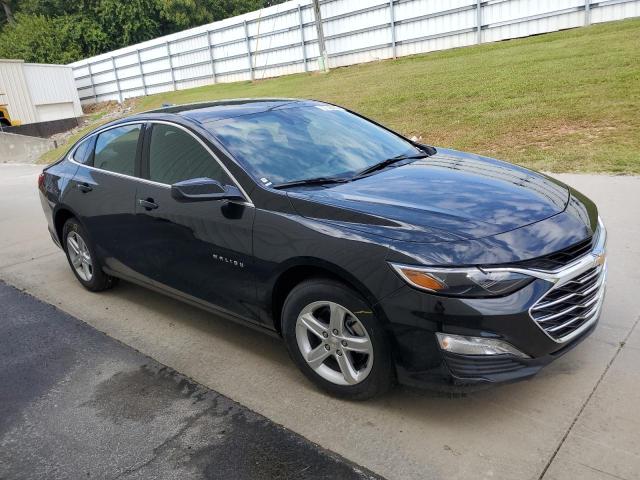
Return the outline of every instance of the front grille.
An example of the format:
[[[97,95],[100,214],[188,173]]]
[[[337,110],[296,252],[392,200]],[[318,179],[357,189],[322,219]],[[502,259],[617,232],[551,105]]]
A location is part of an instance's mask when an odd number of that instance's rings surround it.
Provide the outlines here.
[[[530,315],[547,334],[557,340],[562,340],[598,315],[605,289],[606,268],[599,265],[591,268],[579,274],[575,277],[548,291],[530,310]]]
[[[562,250],[557,251],[548,255],[531,259],[518,262],[516,265],[521,268],[529,268],[541,270],[554,270],[562,267],[581,257],[591,251],[594,237],[592,236],[588,238]]]

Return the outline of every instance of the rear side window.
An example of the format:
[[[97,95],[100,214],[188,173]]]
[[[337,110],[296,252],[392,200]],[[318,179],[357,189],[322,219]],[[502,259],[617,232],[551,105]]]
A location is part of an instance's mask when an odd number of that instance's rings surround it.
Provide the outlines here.
[[[197,178],[210,178],[224,184],[230,183],[229,178],[217,161],[194,137],[181,129],[170,125],[160,124],[154,124],[152,129],[149,152],[149,180],[170,185],[182,181]]]
[[[135,171],[135,163],[138,140],[141,129],[141,125],[129,125],[110,129],[98,135],[96,142],[94,158],[94,167],[117,173],[133,176]]]
[[[75,150],[72,156],[74,161],[84,164],[90,164],[90,162],[93,150],[93,144],[96,137],[90,137],[79,144]]]

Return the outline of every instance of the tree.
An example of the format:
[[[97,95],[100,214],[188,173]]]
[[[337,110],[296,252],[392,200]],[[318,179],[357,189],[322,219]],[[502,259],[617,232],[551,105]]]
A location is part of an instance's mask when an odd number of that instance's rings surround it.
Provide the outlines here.
[[[67,63],[168,34],[279,3],[285,0],[67,0],[0,0],[4,8],[0,13],[4,13],[4,27],[0,16],[0,36],[0,57],[11,58],[22,58],[28,61],[51,63]]]
[[[29,62],[70,63],[85,55],[94,55],[105,49],[107,37],[94,22],[87,18],[75,16],[65,16],[52,19],[41,15],[26,15],[18,13],[15,18],[15,23],[5,27],[2,33],[2,40],[0,44],[0,58],[19,58]]]
[[[159,10],[159,14],[163,28],[163,33],[171,33],[211,22],[225,17],[225,12],[220,2],[212,1],[182,0],[157,0]]]
[[[109,39],[107,50],[120,48],[154,38],[161,35],[161,28],[157,8],[157,0],[99,0],[95,6],[94,13],[96,21]]]

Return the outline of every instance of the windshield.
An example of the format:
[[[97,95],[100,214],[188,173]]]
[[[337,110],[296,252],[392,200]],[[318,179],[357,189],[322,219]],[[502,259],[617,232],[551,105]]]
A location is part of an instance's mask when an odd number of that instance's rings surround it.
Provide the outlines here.
[[[389,158],[401,155],[415,155],[423,153],[406,140],[376,125],[340,108],[324,104],[307,104],[274,109],[267,111],[209,122],[205,125],[253,176],[264,184],[276,184],[320,177],[349,177],[366,168]]]

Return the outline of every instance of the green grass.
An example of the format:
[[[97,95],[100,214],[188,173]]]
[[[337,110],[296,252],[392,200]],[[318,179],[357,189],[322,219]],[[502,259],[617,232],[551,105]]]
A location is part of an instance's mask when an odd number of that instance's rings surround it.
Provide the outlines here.
[[[580,171],[587,172],[640,173],[640,19],[634,19],[515,40],[445,51],[335,69],[328,74],[302,74],[258,81],[214,85],[144,97],[137,100],[135,110],[140,111],[158,107],[165,102],[176,104],[226,98],[275,96],[311,98],[333,102],[358,111],[408,136],[417,135],[426,143],[485,154],[537,169],[556,172]]]

